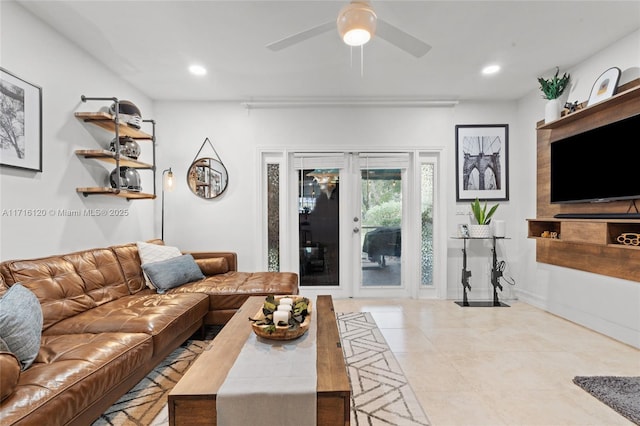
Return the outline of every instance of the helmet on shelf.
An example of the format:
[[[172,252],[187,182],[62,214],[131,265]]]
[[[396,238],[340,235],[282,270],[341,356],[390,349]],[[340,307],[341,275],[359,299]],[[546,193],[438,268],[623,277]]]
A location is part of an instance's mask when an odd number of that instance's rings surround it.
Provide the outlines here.
[[[118,102],[118,114],[121,121],[126,123],[140,130],[142,120],[142,116],[140,110],[135,104],[130,101],[126,100],[122,100]],[[109,112],[113,115],[115,115],[116,104],[115,102],[109,107]]]
[[[121,137],[119,143],[120,141],[120,154],[134,159],[138,158],[141,152],[139,144],[133,139],[127,136],[128,137]],[[110,144],[110,150],[115,153],[116,150],[116,138],[113,138]]]
[[[135,192],[140,192],[142,189],[140,183],[140,177],[138,172],[135,168],[123,166],[124,167],[120,167],[120,173],[117,177],[117,167],[110,173],[110,183],[112,188],[123,189]]]

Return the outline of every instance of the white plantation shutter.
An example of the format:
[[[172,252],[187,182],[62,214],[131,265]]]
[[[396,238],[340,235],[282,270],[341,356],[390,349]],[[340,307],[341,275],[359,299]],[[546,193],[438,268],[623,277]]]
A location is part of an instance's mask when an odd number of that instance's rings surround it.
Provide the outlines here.
[[[307,169],[343,169],[346,165],[346,161],[345,154],[341,153],[297,153],[293,155],[293,161],[294,169],[298,170],[302,168]]]
[[[410,157],[408,153],[387,153],[383,154],[373,153],[359,153],[360,161],[360,165],[370,169],[398,169],[407,168],[410,161]]]

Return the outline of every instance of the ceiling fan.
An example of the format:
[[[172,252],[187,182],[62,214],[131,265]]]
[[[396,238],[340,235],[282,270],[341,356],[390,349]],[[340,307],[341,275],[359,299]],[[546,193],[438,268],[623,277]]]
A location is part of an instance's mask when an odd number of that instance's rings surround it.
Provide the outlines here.
[[[278,51],[329,31],[336,28],[342,40],[350,46],[362,46],[375,36],[377,36],[416,57],[421,57],[432,48],[426,43],[378,17],[369,1],[353,0],[341,9],[336,20],[327,22],[268,44],[266,47],[274,51]]]

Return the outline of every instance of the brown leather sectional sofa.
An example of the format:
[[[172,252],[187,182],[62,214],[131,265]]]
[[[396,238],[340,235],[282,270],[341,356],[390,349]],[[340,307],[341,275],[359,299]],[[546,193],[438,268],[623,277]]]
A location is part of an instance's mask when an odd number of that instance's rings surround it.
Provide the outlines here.
[[[4,261],[0,265],[0,293],[4,293],[13,284],[20,283],[36,295],[42,307],[43,321],[40,349],[33,365],[18,373],[7,365],[15,365],[15,360],[10,353],[0,353],[1,387],[3,393],[13,385],[16,389],[0,403],[0,424],[5,425],[88,425],[152,370],[157,364],[205,324],[224,324],[250,295],[298,294],[298,278],[296,273],[245,273],[237,271],[236,253],[191,253],[204,273],[205,279],[183,285],[160,295],[146,287],[136,244],[132,243],[37,259]],[[225,258],[228,272],[214,268],[213,274],[207,273],[212,259]]]

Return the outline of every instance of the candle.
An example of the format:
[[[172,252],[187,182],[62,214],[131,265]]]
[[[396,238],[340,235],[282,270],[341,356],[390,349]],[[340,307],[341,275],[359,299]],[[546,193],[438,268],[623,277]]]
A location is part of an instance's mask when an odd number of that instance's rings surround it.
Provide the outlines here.
[[[292,306],[290,305],[285,304],[281,304],[277,306],[277,310],[280,311],[284,311],[289,312],[292,310]]]
[[[293,299],[285,297],[279,300],[280,304],[281,305],[285,304],[288,305],[292,305],[293,303]]]
[[[285,311],[281,311],[279,310],[273,312],[273,320],[275,325],[277,325],[281,322],[287,323],[288,325],[289,316],[289,312]]]

